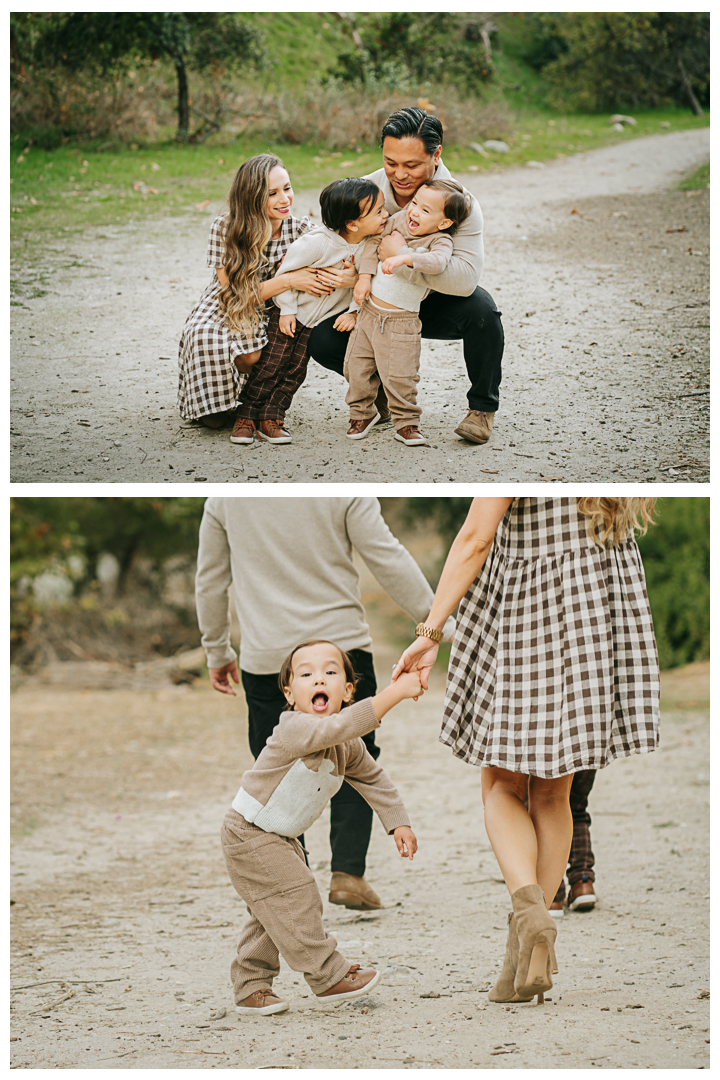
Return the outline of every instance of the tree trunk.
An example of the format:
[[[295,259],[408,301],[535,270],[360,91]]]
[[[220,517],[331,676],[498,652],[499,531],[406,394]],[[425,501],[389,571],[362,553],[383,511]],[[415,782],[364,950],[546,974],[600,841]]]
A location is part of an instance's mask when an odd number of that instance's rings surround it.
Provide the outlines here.
[[[704,111],[695,95],[688,75],[681,59],[678,57],[678,65],[682,79],[682,85],[688,97],[691,108],[695,115],[700,116],[704,116]]]
[[[187,74],[183,56],[179,54],[174,57],[174,61],[178,82],[178,125],[176,137],[178,142],[187,142],[189,134],[189,100]]]

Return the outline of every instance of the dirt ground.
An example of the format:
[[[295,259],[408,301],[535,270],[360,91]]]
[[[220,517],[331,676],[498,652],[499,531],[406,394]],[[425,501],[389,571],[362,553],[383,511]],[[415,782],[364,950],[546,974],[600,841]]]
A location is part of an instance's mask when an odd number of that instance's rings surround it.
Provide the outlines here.
[[[240,1020],[234,1013],[228,970],[246,911],[227,878],[219,842],[219,826],[250,760],[243,703],[216,695],[205,682],[176,687],[158,677],[154,688],[97,690],[93,664],[74,664],[73,685],[55,685],[49,668],[20,683],[13,696],[12,779],[12,1068],[157,1069],[252,1068],[392,1069],[497,1068],[709,1068],[708,874],[709,664],[692,665],[663,676],[661,751],[616,762],[599,774],[591,798],[599,903],[593,913],[566,915],[560,922],[557,948],[560,970],[545,1006],[497,1006],[485,994],[500,970],[509,900],[484,831],[478,770],[459,762],[437,741],[444,673],[436,671],[427,696],[394,709],[380,730],[381,760],[403,794],[421,848],[412,864],[398,858],[393,841],[375,824],[367,873],[386,907],[364,915],[326,904],[325,923],[349,959],[380,967],[383,980],[371,995],[330,1008],[317,1006],[302,978],[284,965],[277,985],[292,1007],[280,1016]],[[325,897],[329,882],[328,811],[307,834],[310,859]],[[375,642],[376,670],[384,683],[402,645]],[[386,602],[370,599],[371,626],[395,625]]]
[[[34,238],[15,252],[12,345],[12,481],[19,482],[98,483],[141,482],[502,482],[563,481],[706,482],[709,478],[709,191],[677,192],[676,184],[709,158],[709,129],[653,136],[551,162],[543,168],[517,168],[459,177],[478,197],[485,216],[486,266],[481,282],[502,309],[507,343],[500,409],[491,441],[483,448],[463,442],[452,432],[465,413],[467,382],[460,343],[423,342],[420,400],[429,447],[409,448],[395,441],[389,428],[377,429],[362,443],[348,443],[344,381],[313,362],[287,418],[294,440],[288,447],[230,445],[227,430],[215,432],[181,420],[175,407],[177,344],[185,318],[207,282],[205,259],[208,227],[220,204],[201,212],[189,205],[187,217],[72,233],[64,243]],[[317,212],[317,190],[297,193],[295,213]]]

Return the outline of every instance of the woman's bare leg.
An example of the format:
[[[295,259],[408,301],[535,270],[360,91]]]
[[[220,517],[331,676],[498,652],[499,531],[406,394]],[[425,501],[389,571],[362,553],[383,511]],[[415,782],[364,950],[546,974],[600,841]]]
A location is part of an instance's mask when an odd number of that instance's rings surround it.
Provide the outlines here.
[[[569,794],[572,776],[544,780],[495,767],[482,769],[481,775],[486,831],[510,894],[527,885],[540,884],[548,906],[552,902],[566,867],[572,838],[572,818],[569,806]],[[524,806],[530,780],[530,811]]]

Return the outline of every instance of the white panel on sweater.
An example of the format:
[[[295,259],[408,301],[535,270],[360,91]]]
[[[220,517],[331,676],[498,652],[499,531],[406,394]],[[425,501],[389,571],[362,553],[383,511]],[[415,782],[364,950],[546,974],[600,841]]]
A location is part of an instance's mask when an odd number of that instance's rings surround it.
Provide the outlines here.
[[[233,808],[247,820],[265,831],[284,836],[296,837],[303,833],[321,814],[331,797],[336,794],[343,782],[343,777],[332,774],[333,762],[325,757],[317,772],[308,769],[300,759],[296,760],[280,782],[264,806],[241,787],[232,804]]]

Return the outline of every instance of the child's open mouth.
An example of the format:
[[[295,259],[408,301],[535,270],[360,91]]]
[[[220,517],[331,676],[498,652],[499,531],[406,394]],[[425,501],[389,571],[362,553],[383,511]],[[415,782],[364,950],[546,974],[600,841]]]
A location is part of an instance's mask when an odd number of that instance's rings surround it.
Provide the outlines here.
[[[329,698],[324,692],[317,692],[312,699],[312,705],[314,710],[319,712],[324,710],[327,706]]]
[[[419,226],[419,222],[415,221],[409,218],[407,223],[410,230],[416,230]]]

